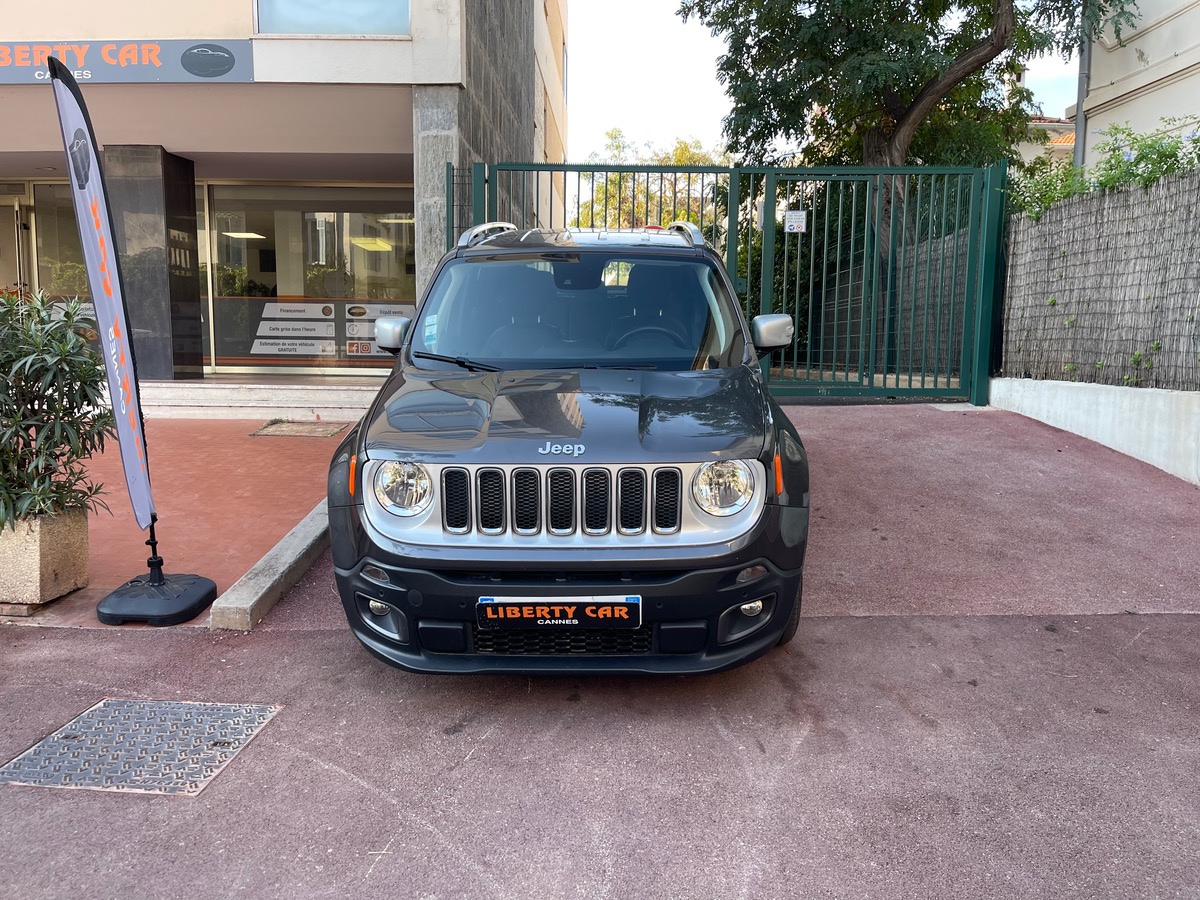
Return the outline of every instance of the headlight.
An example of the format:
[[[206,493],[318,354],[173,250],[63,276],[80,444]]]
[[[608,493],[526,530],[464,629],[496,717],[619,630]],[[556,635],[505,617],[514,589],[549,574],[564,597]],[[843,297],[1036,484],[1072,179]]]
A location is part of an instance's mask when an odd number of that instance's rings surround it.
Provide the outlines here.
[[[739,460],[706,463],[697,471],[692,484],[693,497],[701,509],[713,516],[730,516],[744,509],[753,497],[754,489],[753,473],[749,465]]]
[[[432,481],[426,468],[419,463],[390,461],[382,464],[376,472],[374,479],[375,495],[383,507],[393,514],[401,516],[414,516],[424,511],[430,505],[433,495]]]

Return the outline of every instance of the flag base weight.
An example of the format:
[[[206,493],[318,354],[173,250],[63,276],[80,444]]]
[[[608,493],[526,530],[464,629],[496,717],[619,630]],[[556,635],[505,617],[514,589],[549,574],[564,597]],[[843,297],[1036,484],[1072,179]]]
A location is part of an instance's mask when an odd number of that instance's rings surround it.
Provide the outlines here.
[[[212,580],[193,574],[178,574],[164,575],[158,571],[159,584],[154,583],[154,570],[149,574],[133,579],[106,596],[97,606],[97,617],[102,624],[119,625],[129,622],[143,622],[153,626],[170,626],[191,620],[202,613],[217,598],[217,588]]]
[[[156,516],[152,515],[149,527],[149,539],[144,543],[151,548],[151,555],[147,561],[149,572],[124,584],[102,599],[97,606],[97,617],[102,624],[119,625],[129,622],[143,622],[152,626],[170,626],[191,620],[202,613],[217,598],[217,589],[213,580],[192,574],[163,575],[163,559],[158,556],[155,529]]]

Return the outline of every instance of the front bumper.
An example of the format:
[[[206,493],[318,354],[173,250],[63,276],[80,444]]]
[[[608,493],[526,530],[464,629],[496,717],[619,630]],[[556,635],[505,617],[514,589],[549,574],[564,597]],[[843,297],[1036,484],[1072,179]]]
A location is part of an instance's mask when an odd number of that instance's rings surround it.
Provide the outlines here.
[[[357,531],[358,541],[348,542],[334,534],[335,576],[350,627],[366,648],[384,661],[410,671],[430,673],[504,672],[543,673],[704,673],[725,670],[760,656],[777,644],[801,592],[807,509],[772,507],[746,541],[732,553],[704,558],[606,559],[600,554],[578,554],[576,560],[546,560],[544,554],[512,552],[507,559],[473,563],[400,557],[363,539],[353,507],[331,512],[331,529]],[[594,595],[640,595],[642,612],[640,628],[595,630],[560,626],[518,629],[480,629],[475,606],[482,596],[537,598],[553,603]],[[751,617],[740,611],[741,605],[762,600],[762,611]],[[354,565],[342,567],[349,544],[356,548]]]

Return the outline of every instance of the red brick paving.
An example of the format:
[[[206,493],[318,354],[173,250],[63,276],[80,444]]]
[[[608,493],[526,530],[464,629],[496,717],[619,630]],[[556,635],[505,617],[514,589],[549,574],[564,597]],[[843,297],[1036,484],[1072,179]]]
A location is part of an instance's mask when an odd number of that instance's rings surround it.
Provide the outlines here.
[[[233,584],[324,498],[328,463],[349,425],[332,437],[251,435],[265,420],[147,419],[146,437],[158,523],[156,533],[167,573],[195,573],[214,580],[220,593]],[[146,573],[147,533],[138,529],[127,495],[116,441],[89,465],[90,474],[105,485],[110,514],[102,510],[89,516],[89,587],[50,604],[35,617],[43,624],[104,627],[95,618],[95,604],[123,582]],[[205,624],[206,614],[192,624]],[[5,619],[16,624],[29,620]]]

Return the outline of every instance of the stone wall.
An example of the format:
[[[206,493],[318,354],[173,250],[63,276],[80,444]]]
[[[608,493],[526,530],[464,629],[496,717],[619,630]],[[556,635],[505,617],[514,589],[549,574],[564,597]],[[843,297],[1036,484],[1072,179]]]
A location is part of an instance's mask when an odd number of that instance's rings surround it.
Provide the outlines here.
[[[535,77],[534,42],[534,0],[466,0],[465,86],[461,102],[460,125],[461,143],[457,165],[466,166],[473,162],[532,161],[534,157]]]
[[[533,160],[536,115],[533,0],[466,0],[464,18],[465,42],[463,85],[416,85],[413,90],[417,277],[418,297],[445,249],[446,195],[446,162],[465,172],[473,162],[524,161]]]

